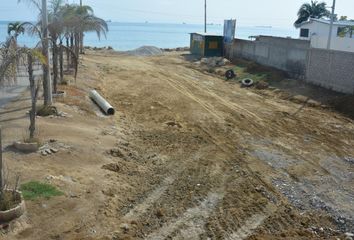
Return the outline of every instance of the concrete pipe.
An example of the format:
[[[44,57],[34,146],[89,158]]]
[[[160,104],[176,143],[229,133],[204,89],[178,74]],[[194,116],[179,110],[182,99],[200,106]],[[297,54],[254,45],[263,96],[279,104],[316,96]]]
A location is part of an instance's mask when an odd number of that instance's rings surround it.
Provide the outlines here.
[[[115,113],[115,109],[100,95],[97,91],[93,90],[90,93],[90,97],[104,112],[108,115],[114,115]]]

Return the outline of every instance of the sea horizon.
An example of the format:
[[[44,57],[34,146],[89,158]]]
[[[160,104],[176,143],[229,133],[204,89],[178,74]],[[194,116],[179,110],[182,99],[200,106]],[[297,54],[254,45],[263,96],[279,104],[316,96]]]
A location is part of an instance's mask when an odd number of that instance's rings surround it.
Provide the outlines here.
[[[143,22],[121,22],[111,21],[113,22],[108,22],[109,30],[105,39],[103,35],[99,41],[95,33],[85,33],[85,46],[96,47],[111,47],[118,51],[123,51],[135,49],[144,46],[153,46],[161,48],[173,48],[189,46],[190,38],[188,33],[197,32],[204,32],[204,25],[200,24],[178,23],[165,23]],[[247,39],[251,36],[265,35],[270,36],[285,37],[298,38],[298,31],[292,26],[288,28],[268,26],[236,26],[236,37],[234,38]],[[0,42],[4,42],[7,36],[7,24],[15,21],[10,21],[0,20]],[[38,41],[33,37],[26,35],[19,37],[19,44],[29,46],[34,46]],[[208,33],[223,35],[223,25],[220,24],[207,25]]]

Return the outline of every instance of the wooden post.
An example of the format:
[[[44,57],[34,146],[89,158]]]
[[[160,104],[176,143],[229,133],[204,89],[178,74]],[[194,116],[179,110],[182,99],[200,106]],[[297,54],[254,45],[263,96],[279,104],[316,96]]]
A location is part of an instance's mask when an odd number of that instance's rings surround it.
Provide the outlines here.
[[[0,128],[0,192],[2,192],[4,184],[4,174],[3,165],[2,150],[2,136],[1,125]]]

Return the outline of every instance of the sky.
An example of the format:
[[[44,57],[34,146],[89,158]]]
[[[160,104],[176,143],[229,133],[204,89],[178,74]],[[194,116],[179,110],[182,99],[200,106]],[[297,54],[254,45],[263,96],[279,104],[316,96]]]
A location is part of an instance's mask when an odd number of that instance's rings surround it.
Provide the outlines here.
[[[180,23],[198,23],[202,24],[204,20],[204,0],[103,0],[83,0],[84,4],[89,5],[93,7],[97,16],[107,20],[122,22],[137,22]],[[308,0],[211,0],[207,0],[208,4],[208,22],[213,23],[221,23],[225,19],[237,19],[238,26],[265,26],[290,27],[296,19],[296,14],[301,4]],[[22,21],[27,20],[35,20],[38,13],[35,8],[25,3],[18,4],[16,0],[0,0],[0,20],[18,20]],[[354,20],[354,0],[337,0],[336,13],[340,16],[347,16]],[[66,0],[71,3],[78,3],[80,0]],[[332,5],[332,0],[327,0],[328,7]]]

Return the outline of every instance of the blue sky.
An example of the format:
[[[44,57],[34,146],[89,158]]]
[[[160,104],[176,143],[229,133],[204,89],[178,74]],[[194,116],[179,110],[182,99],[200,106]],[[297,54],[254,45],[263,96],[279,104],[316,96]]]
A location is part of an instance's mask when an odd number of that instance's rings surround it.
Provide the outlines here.
[[[203,23],[203,6],[204,0],[105,0],[83,0],[84,4],[92,5],[95,10],[97,16],[114,21],[129,22],[143,22],[147,21],[152,22],[183,23]],[[269,25],[283,27],[290,27],[296,18],[296,14],[299,7],[305,0],[208,0],[208,10],[209,22],[220,23],[225,19],[236,18],[238,21],[238,25],[245,26]],[[0,20],[35,20],[37,15],[36,9],[29,7],[26,3],[17,4],[17,0],[0,0]],[[347,16],[354,19],[354,0],[337,0],[337,14]],[[70,2],[79,2],[79,0],[67,0]],[[327,1],[330,7],[332,0]]]

